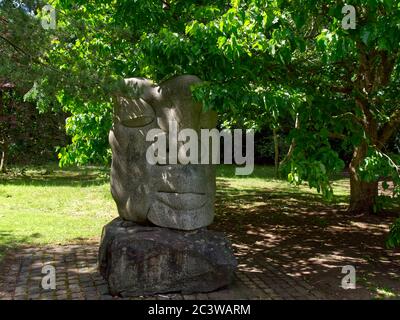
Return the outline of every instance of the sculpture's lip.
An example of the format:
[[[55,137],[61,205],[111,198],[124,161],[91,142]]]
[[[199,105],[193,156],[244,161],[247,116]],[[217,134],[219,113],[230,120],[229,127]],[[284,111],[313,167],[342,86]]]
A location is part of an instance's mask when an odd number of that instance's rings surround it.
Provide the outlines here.
[[[162,191],[158,191],[156,196],[157,200],[168,206],[173,209],[180,210],[190,210],[197,209],[203,207],[207,200],[206,193],[194,192],[184,192]]]

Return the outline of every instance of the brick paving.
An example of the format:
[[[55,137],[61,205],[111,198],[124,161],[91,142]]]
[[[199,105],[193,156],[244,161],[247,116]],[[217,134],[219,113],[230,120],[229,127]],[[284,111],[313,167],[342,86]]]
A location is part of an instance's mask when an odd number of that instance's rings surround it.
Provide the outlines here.
[[[0,300],[69,300],[73,299],[84,300],[100,300],[121,299],[121,298],[109,296],[107,285],[97,270],[97,259],[98,243],[57,246],[22,248],[15,253],[9,253],[3,260],[0,266]],[[171,299],[178,300],[187,299],[216,300],[240,300],[244,299],[255,300],[295,300],[328,299],[322,293],[303,280],[284,274],[275,267],[266,259],[262,261],[262,269],[258,260],[257,268],[252,268],[245,264],[241,264],[239,256],[239,266],[232,284],[227,288],[213,292],[188,295],[176,294],[162,294],[153,296],[130,298],[135,300],[140,299],[162,300]],[[52,265],[56,270],[56,289],[43,290],[41,283],[44,276],[41,272],[44,265]]]

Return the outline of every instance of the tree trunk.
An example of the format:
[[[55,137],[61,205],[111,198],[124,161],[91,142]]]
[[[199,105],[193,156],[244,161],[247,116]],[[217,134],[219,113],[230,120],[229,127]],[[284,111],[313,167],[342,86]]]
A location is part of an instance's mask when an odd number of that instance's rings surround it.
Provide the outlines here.
[[[295,139],[292,139],[291,143],[289,147],[289,149],[286,155],[282,160],[279,165],[280,167],[287,163],[290,159],[292,155],[296,144]],[[299,113],[296,114],[295,125],[295,129],[299,129],[300,127],[299,117]]]
[[[274,155],[275,173],[275,178],[279,178],[279,143],[278,139],[277,130],[275,129],[273,129],[274,150]]]
[[[7,146],[8,145],[4,144],[2,146],[0,162],[0,172],[5,173],[6,171],[6,162],[7,150]]]
[[[350,201],[349,212],[356,214],[375,214],[374,208],[375,202],[378,195],[378,182],[365,182],[361,180],[357,172],[357,170],[367,154],[368,146],[366,142],[363,142],[360,146],[356,147],[356,148],[353,154],[353,157],[349,166],[350,174]]]

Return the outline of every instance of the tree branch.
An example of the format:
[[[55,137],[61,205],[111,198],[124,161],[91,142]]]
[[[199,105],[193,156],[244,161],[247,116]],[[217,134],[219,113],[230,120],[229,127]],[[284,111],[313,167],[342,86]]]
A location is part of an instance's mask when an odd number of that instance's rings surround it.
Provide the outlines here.
[[[333,86],[331,87],[331,91],[332,91],[336,93],[339,93],[348,94],[352,93],[353,89],[349,87],[342,87]]]
[[[337,119],[348,116],[350,117],[356,122],[362,126],[364,126],[364,124],[362,120],[363,119],[358,118],[356,115],[351,112],[346,112],[346,113],[335,116],[332,116],[333,119]]]
[[[294,150],[296,146],[296,142],[294,138],[293,138],[288,151],[286,155],[281,161],[279,164],[279,167],[283,166],[283,165],[289,161],[292,156]],[[295,125],[295,129],[299,129],[300,128],[299,113],[296,114]]]
[[[338,133],[329,133],[329,138],[334,139],[344,140],[346,139],[346,135]]]
[[[30,57],[31,58],[29,54],[28,54],[22,49],[13,43],[8,39],[7,38],[2,36],[1,34],[0,37],[0,38],[4,40],[6,42],[17,51],[21,53],[26,56]]]
[[[381,130],[380,132],[379,141],[383,144],[385,144],[397,130],[400,126],[400,109],[397,109],[391,116],[389,122],[387,122]]]

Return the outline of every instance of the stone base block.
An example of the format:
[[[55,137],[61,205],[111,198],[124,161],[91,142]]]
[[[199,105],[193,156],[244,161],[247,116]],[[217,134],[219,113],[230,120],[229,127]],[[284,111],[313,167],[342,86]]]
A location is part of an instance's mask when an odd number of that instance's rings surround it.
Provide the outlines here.
[[[111,294],[124,297],[172,292],[181,292],[185,294],[200,292],[209,292],[228,285],[231,281],[237,263],[232,251],[231,244],[222,233],[201,229],[194,231],[183,231],[151,226],[143,226],[117,218],[104,227],[101,242],[99,254],[99,268],[102,275],[107,281]]]

